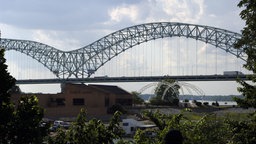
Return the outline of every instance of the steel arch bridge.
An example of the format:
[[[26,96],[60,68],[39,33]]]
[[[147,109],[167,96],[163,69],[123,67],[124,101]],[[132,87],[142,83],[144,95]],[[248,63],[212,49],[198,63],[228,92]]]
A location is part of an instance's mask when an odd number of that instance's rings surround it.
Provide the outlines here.
[[[89,77],[102,66],[116,56],[128,49],[145,42],[162,38],[171,37],[182,37],[195,39],[212,45],[236,56],[236,57],[246,61],[246,55],[242,49],[234,49],[233,44],[242,36],[240,34],[223,29],[207,26],[183,23],[165,22],[158,22],[154,23],[149,23],[137,25],[125,28],[112,33],[86,46],[76,50],[68,51],[62,51],[48,45],[34,41],[24,40],[8,39],[2,38],[0,42],[0,47],[6,50],[16,50],[29,56],[41,63],[51,71],[59,78],[69,78],[73,77],[80,78]]]

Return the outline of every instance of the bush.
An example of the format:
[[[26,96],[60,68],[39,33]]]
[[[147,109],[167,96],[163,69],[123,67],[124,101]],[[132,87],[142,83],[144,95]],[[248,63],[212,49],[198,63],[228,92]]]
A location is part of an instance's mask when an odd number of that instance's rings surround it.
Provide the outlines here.
[[[192,103],[197,103],[197,100],[193,100]]]
[[[184,102],[189,102],[189,100],[187,99],[185,99]]]
[[[146,131],[144,130],[138,130],[135,135],[134,137],[135,143],[144,144],[159,144],[164,143],[164,139],[169,130],[174,129],[179,130],[182,134],[183,137],[185,137],[184,144],[223,144],[228,143],[231,138],[232,134],[228,128],[227,125],[223,119],[220,119],[214,115],[209,114],[202,117],[198,120],[191,120],[181,114],[175,114],[167,115],[163,114],[158,111],[153,112],[151,111],[147,111],[149,112],[145,112],[145,117],[148,117],[158,128],[159,129],[155,130],[156,135],[153,140],[145,136]]]
[[[199,102],[194,103],[199,107],[203,105],[201,104],[203,103]]]
[[[218,108],[219,104],[217,101],[212,103],[213,106],[217,106]]]
[[[179,99],[177,98],[175,98],[172,102],[173,105],[178,106],[179,106]]]
[[[216,100],[215,105],[215,106],[219,106],[219,104]]]
[[[77,118],[68,129],[68,130],[59,129],[55,134],[48,138],[48,139],[47,143],[52,144],[69,144],[67,143],[76,144],[106,144],[113,143],[113,140],[122,138],[124,132],[123,131],[120,127],[119,123],[121,119],[120,120],[121,113],[119,112],[114,113],[114,114],[109,123],[106,126],[101,120],[93,119],[87,121],[86,116],[86,110],[82,109],[77,117]]]

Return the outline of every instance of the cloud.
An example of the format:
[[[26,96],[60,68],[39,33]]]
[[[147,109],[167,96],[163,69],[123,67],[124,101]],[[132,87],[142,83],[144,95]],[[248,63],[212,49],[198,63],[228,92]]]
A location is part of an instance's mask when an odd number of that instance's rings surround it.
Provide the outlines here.
[[[48,31],[36,30],[33,33],[33,37],[35,41],[41,42],[54,47],[58,49],[67,51],[70,50],[79,48],[81,43],[78,40],[74,39],[66,34],[65,32]],[[66,36],[61,38],[62,35],[66,35]]]
[[[109,20],[104,24],[109,24],[122,23],[122,21],[129,22],[135,24],[147,22],[164,21],[176,22],[180,22],[197,23],[201,18],[204,12],[204,1],[202,0],[189,0],[191,1],[183,0],[147,0],[146,2],[144,1],[140,1],[135,5],[136,4],[128,5],[128,4],[115,7],[109,10],[108,14],[109,16]]]
[[[132,22],[136,22],[136,21],[138,17],[138,7],[134,5],[127,5],[129,6],[123,5],[125,6],[120,6],[113,9],[109,11],[110,21],[113,22],[119,22],[123,20],[128,19],[132,21]]]
[[[33,31],[25,29],[21,29],[12,25],[5,24],[0,22],[1,37],[4,38],[17,39],[21,39],[21,38],[25,40],[30,40],[32,39],[31,34],[32,36]]]
[[[161,0],[160,7],[161,8],[163,8],[163,12],[168,16],[166,17],[170,18],[169,21],[181,22],[196,23],[199,21],[203,14],[204,1],[202,0],[188,0],[190,1],[184,0]]]
[[[237,7],[237,3],[238,4],[240,0],[229,0],[221,1],[216,2],[216,1],[207,0],[205,1],[206,5],[205,6],[203,18],[198,22],[203,25],[207,25],[216,27],[229,30],[231,31],[240,33],[240,30],[244,27],[244,23],[241,19],[239,15],[241,9]]]

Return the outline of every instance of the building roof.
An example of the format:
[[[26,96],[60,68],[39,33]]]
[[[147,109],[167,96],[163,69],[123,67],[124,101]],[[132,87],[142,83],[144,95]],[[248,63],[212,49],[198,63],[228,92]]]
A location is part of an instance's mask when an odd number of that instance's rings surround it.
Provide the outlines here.
[[[126,94],[130,95],[130,93],[117,86],[109,85],[98,85],[90,84],[87,86],[89,86],[103,90],[109,92],[116,94]]]

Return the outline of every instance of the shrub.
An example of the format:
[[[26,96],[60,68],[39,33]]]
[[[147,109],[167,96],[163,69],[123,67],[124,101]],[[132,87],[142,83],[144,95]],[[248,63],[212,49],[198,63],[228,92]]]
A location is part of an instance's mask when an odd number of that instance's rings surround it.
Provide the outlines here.
[[[219,106],[219,104],[216,100],[215,105],[215,106]]]
[[[184,102],[189,102],[189,100],[187,99],[185,99]]]
[[[202,107],[202,103],[200,102],[196,102],[195,104],[200,107],[201,105]]]
[[[209,102],[203,102],[203,105],[207,105],[205,106],[209,105]]]
[[[193,100],[192,103],[197,103],[197,100]]]

